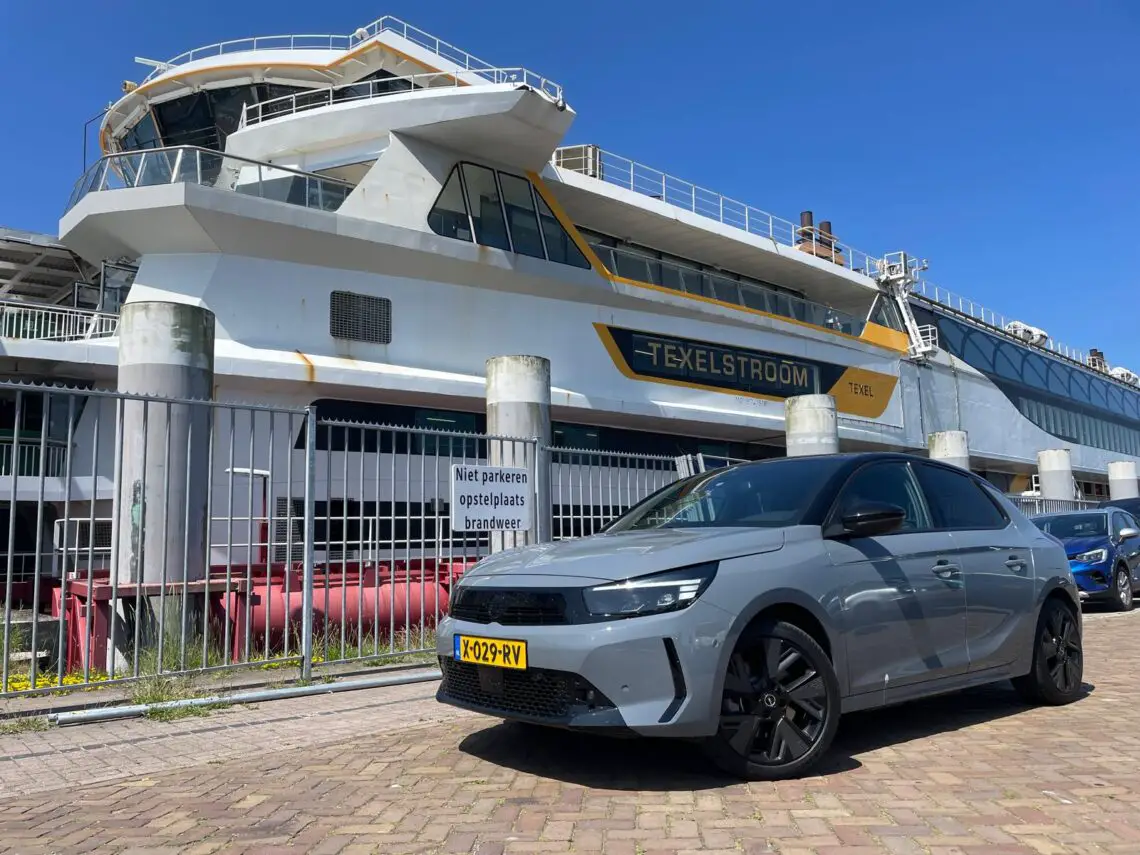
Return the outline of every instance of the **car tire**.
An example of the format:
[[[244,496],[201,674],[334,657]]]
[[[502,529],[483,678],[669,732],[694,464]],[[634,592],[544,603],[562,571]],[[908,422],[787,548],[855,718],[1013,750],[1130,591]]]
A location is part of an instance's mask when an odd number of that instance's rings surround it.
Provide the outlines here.
[[[1114,611],[1125,612],[1132,610],[1134,606],[1131,576],[1126,568],[1120,567],[1115,571],[1113,578],[1113,588],[1112,607]]]
[[[1080,698],[1083,691],[1083,651],[1080,622],[1073,610],[1056,598],[1049,598],[1040,612],[1035,631],[1032,666],[1029,673],[1014,680],[1014,686],[1022,697],[1031,703],[1057,706],[1070,703]]]
[[[785,621],[766,621],[745,630],[734,649],[727,666],[720,705],[720,719],[716,735],[705,740],[703,746],[707,757],[722,771],[746,780],[776,780],[800,776],[825,756],[834,737],[840,715],[840,688],[831,660],[815,639],[801,628]]]

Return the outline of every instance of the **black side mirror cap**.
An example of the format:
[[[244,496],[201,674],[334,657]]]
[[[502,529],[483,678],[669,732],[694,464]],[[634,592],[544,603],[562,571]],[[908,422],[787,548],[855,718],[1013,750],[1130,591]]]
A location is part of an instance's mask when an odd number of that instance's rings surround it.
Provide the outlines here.
[[[836,538],[852,538],[882,536],[897,531],[905,521],[906,513],[904,509],[896,505],[880,502],[861,502],[844,510],[837,523],[830,526],[825,536]]]

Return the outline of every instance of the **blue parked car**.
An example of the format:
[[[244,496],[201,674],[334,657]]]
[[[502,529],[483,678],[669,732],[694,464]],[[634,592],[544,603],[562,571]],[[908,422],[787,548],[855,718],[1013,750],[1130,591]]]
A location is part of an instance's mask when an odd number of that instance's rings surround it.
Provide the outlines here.
[[[1041,530],[1059,540],[1065,548],[1075,580],[1081,592],[1081,599],[1107,602],[1117,611],[1127,611],[1133,608],[1133,598],[1140,585],[1140,525],[1130,513],[1117,507],[1111,506],[1087,510],[1038,516],[1031,519]]]

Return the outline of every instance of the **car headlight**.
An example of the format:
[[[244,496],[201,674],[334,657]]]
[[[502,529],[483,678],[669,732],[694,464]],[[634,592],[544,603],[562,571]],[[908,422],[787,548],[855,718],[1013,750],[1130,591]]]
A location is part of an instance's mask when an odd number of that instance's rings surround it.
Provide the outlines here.
[[[1107,559],[1107,549],[1103,548],[1099,548],[1076,555],[1072,560],[1081,563],[1092,564],[1101,563]]]
[[[718,562],[710,562],[589,588],[584,591],[585,607],[590,614],[597,617],[622,618],[663,613],[685,609],[704,593],[716,575]]]

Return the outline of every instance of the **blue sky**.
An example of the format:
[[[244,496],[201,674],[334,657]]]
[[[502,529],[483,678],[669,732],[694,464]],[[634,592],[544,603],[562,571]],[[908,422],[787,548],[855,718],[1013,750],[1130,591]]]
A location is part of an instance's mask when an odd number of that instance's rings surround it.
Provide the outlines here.
[[[4,133],[0,135],[0,225],[52,232],[82,165],[82,124],[119,94],[121,81],[146,76],[132,57],[168,58],[189,48],[231,38],[284,33],[346,33],[384,14],[394,14],[497,65],[524,65],[561,83],[578,115],[566,142],[591,142],[791,220],[806,208],[831,221],[841,240],[875,254],[902,248],[931,260],[927,278],[1081,348],[1100,347],[1111,362],[1140,371],[1137,251],[1140,246],[1140,113],[1136,91],[1140,70],[1140,5],[1132,0],[902,2],[787,2],[711,0],[690,4],[580,0],[571,4],[421,3],[393,0],[384,6],[350,0],[335,3],[195,0],[190,6],[107,0],[99,3],[9,2],[0,25],[0,66],[7,84]]]

